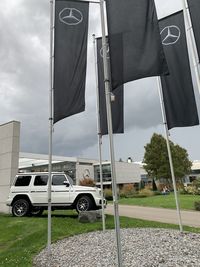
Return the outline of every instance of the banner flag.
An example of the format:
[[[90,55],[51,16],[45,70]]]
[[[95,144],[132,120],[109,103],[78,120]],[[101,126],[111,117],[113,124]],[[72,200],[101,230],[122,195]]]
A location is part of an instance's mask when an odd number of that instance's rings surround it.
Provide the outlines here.
[[[102,38],[97,38],[97,52],[98,74],[98,79],[99,101],[99,109],[100,123],[101,135],[105,135],[108,134],[107,115],[106,108],[105,87],[104,79],[103,62]],[[114,134],[119,133],[124,133],[124,94],[123,85],[121,85],[115,90],[113,94],[115,99],[111,103],[112,120],[113,128],[113,132]],[[109,51],[107,52],[108,56],[108,67],[109,65]]]
[[[55,0],[55,25],[54,48],[54,123],[67,117],[81,112],[85,110],[85,88],[86,72],[87,50],[88,20],[89,2]]]
[[[174,14],[163,19],[159,22],[161,33],[161,38],[170,74],[167,76],[161,76],[161,80],[163,92],[164,102],[166,114],[167,119],[168,129],[175,127],[182,127],[198,125],[199,123],[198,115],[192,81],[191,72],[189,63],[189,59],[187,47],[183,11]]]
[[[188,0],[188,4],[191,17],[192,24],[195,38],[199,59],[200,61],[200,1],[198,0]]]
[[[113,89],[124,83],[146,77],[155,76],[168,74],[168,70],[160,37],[156,10],[154,0],[106,0],[108,28],[108,34],[110,51],[111,67],[112,83]]]

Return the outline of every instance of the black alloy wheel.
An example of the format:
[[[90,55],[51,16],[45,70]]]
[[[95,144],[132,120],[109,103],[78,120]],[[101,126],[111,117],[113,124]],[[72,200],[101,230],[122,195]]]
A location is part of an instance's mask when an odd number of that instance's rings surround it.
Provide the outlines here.
[[[15,201],[12,206],[12,214],[17,217],[22,217],[28,215],[29,211],[29,206],[30,206],[28,201],[24,199],[19,199]]]
[[[76,209],[78,213],[83,211],[87,211],[92,209],[93,207],[93,202],[90,197],[86,196],[83,196],[79,198],[76,204]]]

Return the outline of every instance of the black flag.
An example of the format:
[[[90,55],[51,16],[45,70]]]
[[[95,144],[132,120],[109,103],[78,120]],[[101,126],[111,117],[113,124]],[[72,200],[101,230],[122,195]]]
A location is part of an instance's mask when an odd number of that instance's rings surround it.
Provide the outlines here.
[[[55,5],[55,23],[54,60],[54,123],[64,118],[83,111],[85,110],[85,86],[86,72],[87,50],[88,20],[88,14],[89,6],[88,2],[68,1],[56,0]]]
[[[200,1],[198,0],[188,0],[189,11],[190,11],[192,23],[194,34],[196,42],[198,53],[199,59],[200,61]]]
[[[192,81],[191,72],[189,62],[184,23],[183,12],[181,11],[163,19],[159,22],[161,33],[161,37],[168,66],[170,75],[161,77],[163,92],[164,102],[166,113],[168,128],[179,127],[191,126],[199,124],[199,122]]]
[[[156,10],[154,0],[106,0],[107,14],[109,41],[111,64],[112,85],[113,89],[126,82],[146,77],[155,76],[168,73],[167,65],[165,59],[160,37]]]
[[[107,115],[106,110],[105,86],[104,82],[103,61],[102,39],[102,38],[97,38],[97,52],[98,74],[98,78],[99,100],[99,105],[100,127],[100,135],[104,135],[108,134]],[[123,85],[117,88],[113,93],[114,97],[114,101],[111,102],[112,121],[113,129],[113,133],[124,133],[124,100]],[[107,51],[108,58],[109,60],[109,51]],[[109,61],[108,59],[108,63],[109,65]]]

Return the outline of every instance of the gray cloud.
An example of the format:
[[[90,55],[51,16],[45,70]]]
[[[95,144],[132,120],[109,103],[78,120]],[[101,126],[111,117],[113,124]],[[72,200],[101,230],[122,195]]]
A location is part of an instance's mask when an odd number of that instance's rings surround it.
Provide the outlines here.
[[[48,153],[49,115],[49,5],[49,1],[33,0],[1,0],[0,5],[0,34],[1,38],[0,53],[0,105],[1,109],[0,124],[14,119],[21,121],[21,151],[37,153]],[[97,157],[96,112],[96,91],[92,34],[101,35],[99,6],[95,4],[90,4],[90,14],[88,44],[88,59],[86,93],[86,111],[61,121],[56,124],[54,128],[53,139],[53,153],[59,155],[74,156]],[[125,134],[114,137],[117,140],[116,147],[117,158],[131,155],[131,148],[135,156],[133,157],[138,159],[142,157],[143,147],[150,137],[153,131],[157,130],[162,122],[156,80],[155,79],[146,79],[129,83],[125,87]],[[169,12],[179,10],[181,1],[177,1],[176,6],[172,0],[173,4],[163,3],[163,0],[156,0],[159,16],[166,15],[167,10]],[[108,138],[104,136],[105,148],[104,157],[108,159]],[[136,136],[137,141],[132,136]]]
[[[159,125],[162,122],[158,91],[157,85],[156,78],[149,78],[138,81],[132,82],[125,87],[125,120],[127,129],[137,128],[141,128],[143,129]]]

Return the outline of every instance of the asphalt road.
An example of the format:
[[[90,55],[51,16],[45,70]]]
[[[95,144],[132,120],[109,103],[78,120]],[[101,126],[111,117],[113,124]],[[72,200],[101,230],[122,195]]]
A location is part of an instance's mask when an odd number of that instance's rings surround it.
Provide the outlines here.
[[[147,220],[162,222],[166,223],[179,224],[178,222],[178,218],[177,211],[172,209],[153,208],[149,207],[134,206],[128,205],[119,205],[119,215],[133,218],[137,218]],[[182,224],[185,225],[195,227],[199,227],[200,229],[200,211],[181,211],[181,216]],[[113,205],[108,204],[105,213],[114,215],[114,210]]]

